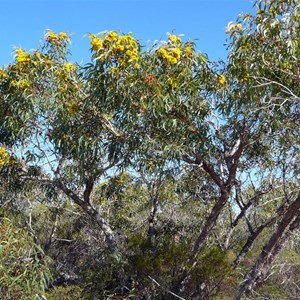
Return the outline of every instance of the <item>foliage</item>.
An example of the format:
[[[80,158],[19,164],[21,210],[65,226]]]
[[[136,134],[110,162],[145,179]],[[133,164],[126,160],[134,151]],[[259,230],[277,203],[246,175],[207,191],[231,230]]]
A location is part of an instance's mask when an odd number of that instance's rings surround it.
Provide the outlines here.
[[[49,258],[44,255],[43,251],[34,241],[32,235],[25,230],[19,227],[11,220],[6,217],[1,217],[1,237],[0,260],[1,261],[0,270],[1,277],[0,282],[1,287],[0,292],[2,299],[41,299],[51,279],[51,274],[49,268]]]
[[[22,223],[34,233],[35,240],[24,230],[16,229],[9,219],[3,218],[2,224],[9,228],[8,239],[15,251],[33,251],[28,262],[36,262],[34,275],[50,277],[48,268],[37,254],[43,251],[54,260],[52,286],[45,297],[67,299],[105,299],[122,297],[144,299],[168,299],[173,296],[199,299],[241,297],[292,297],[299,282],[297,274],[299,262],[294,256],[299,246],[298,229],[300,225],[299,158],[299,2],[291,0],[261,0],[256,2],[257,13],[241,15],[227,26],[228,61],[210,62],[208,55],[198,51],[193,41],[186,41],[174,34],[169,34],[166,41],[155,42],[148,50],[131,34],[109,31],[97,34],[89,33],[91,62],[82,66],[70,60],[69,45],[71,38],[67,33],[47,31],[39,48],[30,52],[20,48],[15,49],[14,62],[0,69],[0,202],[3,207],[17,212]],[[17,287],[10,272],[6,284],[12,288],[2,293],[27,293],[26,287]],[[279,275],[273,273],[280,261],[289,261],[291,268],[280,267]],[[44,286],[32,287],[32,293],[39,295],[48,282]],[[282,281],[290,273],[293,280]],[[34,277],[38,286],[41,277]],[[21,242],[20,250],[15,246]]]

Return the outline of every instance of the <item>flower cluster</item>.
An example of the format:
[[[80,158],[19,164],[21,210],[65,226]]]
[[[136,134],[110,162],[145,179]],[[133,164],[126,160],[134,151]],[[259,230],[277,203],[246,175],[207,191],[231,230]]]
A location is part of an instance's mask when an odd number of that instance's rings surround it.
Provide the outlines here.
[[[93,52],[94,51],[97,51],[101,49],[105,49],[103,47],[103,41],[102,39],[97,37],[94,35],[90,35],[91,40],[90,43],[92,47]]]
[[[219,75],[218,78],[218,82],[222,85],[224,85],[226,82],[226,77],[223,75]]]
[[[66,92],[67,92],[67,87],[65,86],[60,85],[59,87],[58,85],[57,92],[62,94]]]
[[[69,37],[67,33],[65,32],[60,32],[58,36],[59,36],[60,39],[65,39],[63,40],[68,39],[69,39]]]
[[[91,33],[89,36],[91,40],[90,42],[92,51],[100,52],[96,54],[102,54],[102,52],[109,53],[111,58],[115,59],[116,64],[120,67],[126,67],[131,64],[133,64],[135,68],[140,68],[138,63],[139,59],[139,45],[137,41],[133,38],[131,34],[125,35],[119,35],[114,31],[109,31],[103,39]],[[117,73],[117,69],[113,69],[115,74]]]
[[[193,46],[193,43],[189,42],[183,44],[180,37],[179,37],[175,35],[169,35],[168,38],[168,43],[160,48],[156,51],[157,56],[161,58],[166,64],[167,65],[176,65],[179,61],[184,62],[186,62],[188,57],[190,57],[194,55],[195,54]]]
[[[67,33],[65,32],[61,32],[58,34],[57,34],[52,31],[48,31],[46,35],[46,41],[50,43],[55,45],[60,44],[61,41],[66,41],[70,39]]]
[[[56,74],[59,81],[60,82],[66,82],[68,79],[68,72],[67,74],[66,70],[62,69],[60,69],[56,71],[55,74],[55,76]]]
[[[247,82],[249,79],[250,74],[251,73],[247,72],[246,73],[240,81],[243,82]]]
[[[188,43],[187,46],[185,48],[185,52],[187,56],[193,56],[194,54],[194,50],[191,46],[190,47]]]
[[[30,62],[32,57],[31,55],[24,50],[19,48],[15,50],[16,54],[16,59],[17,63],[21,64],[25,64]]]
[[[177,45],[181,43],[181,38],[175,35],[169,35],[168,38],[169,42],[175,45]]]
[[[67,73],[71,73],[71,72],[76,70],[76,66],[73,64],[69,62],[64,64],[64,69]]]
[[[120,68],[116,67],[111,67],[110,69],[110,73],[112,74],[116,74],[114,75],[118,76],[120,75]]]
[[[226,30],[226,34],[231,33],[229,32],[238,31],[236,30],[240,31],[242,29],[242,25],[240,24],[230,24],[232,25],[228,25]]]
[[[0,149],[0,166],[2,166],[6,164],[10,164],[12,161],[11,157],[10,156],[7,152],[5,147],[2,146]]]
[[[157,55],[163,59],[166,63],[168,65],[172,65],[177,64],[179,59],[180,59],[181,53],[182,52],[180,48],[178,47],[174,47],[164,46],[166,47],[161,47],[161,48],[157,50]]]
[[[12,80],[11,85],[16,88],[22,90],[24,90],[30,87],[30,84],[28,80],[27,79],[23,79],[18,81],[16,80]]]
[[[2,69],[0,67],[0,82],[4,81],[8,78],[8,74]]]
[[[68,111],[71,115],[76,114],[79,110],[79,105],[76,103],[70,103],[68,106]]]
[[[64,64],[62,69],[58,69],[55,73],[58,77],[58,78],[61,82],[65,82],[68,81],[69,75],[69,73],[71,73],[76,70],[76,66],[73,64],[69,62],[68,62]]]
[[[178,83],[176,79],[171,77],[171,78],[168,79],[168,83],[170,87],[174,89],[175,88],[178,86]]]
[[[66,62],[59,68],[55,71],[56,78],[57,82],[57,86],[56,93],[58,93],[57,97],[61,98],[65,98],[67,93],[68,94],[78,91],[79,87],[76,83],[76,78],[72,75],[77,75],[73,72],[75,72],[77,68],[74,64],[70,62]]]
[[[110,31],[105,37],[105,41],[112,42],[116,42],[118,39],[118,34],[114,31]]]

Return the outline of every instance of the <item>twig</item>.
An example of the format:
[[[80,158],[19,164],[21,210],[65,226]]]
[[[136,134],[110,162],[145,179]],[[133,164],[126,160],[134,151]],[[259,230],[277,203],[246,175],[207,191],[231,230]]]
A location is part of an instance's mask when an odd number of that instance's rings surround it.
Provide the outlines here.
[[[158,283],[155,279],[148,275],[147,276],[148,278],[158,286],[175,297],[182,300],[186,300],[187,299],[183,298],[169,290]]]

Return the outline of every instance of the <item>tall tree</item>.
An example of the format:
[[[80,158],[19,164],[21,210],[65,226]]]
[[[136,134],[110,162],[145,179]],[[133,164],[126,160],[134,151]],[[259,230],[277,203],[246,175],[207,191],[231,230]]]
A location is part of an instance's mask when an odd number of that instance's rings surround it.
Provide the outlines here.
[[[31,53],[16,48],[15,62],[0,70],[1,112],[0,135],[1,147],[0,156],[1,180],[41,184],[65,195],[77,204],[98,225],[109,248],[120,251],[121,242],[110,219],[94,201],[97,186],[104,180],[104,175],[120,168],[126,169],[134,177],[141,177],[149,192],[148,243],[153,246],[151,254],[155,256],[155,225],[168,173],[180,180],[188,173],[193,177],[179,194],[183,202],[190,200],[191,192],[200,201],[192,203],[205,211],[204,219],[189,239],[188,252],[168,287],[153,280],[167,292],[188,297],[195,295],[206,297],[213,289],[208,286],[208,278],[199,280],[192,289],[194,277],[199,271],[209,245],[214,245],[208,253],[224,253],[235,251],[232,267],[241,266],[244,258],[261,239],[265,244],[261,253],[236,294],[237,300],[265,276],[271,264],[299,226],[299,27],[299,5],[297,1],[263,0],[256,2],[258,12],[239,16],[236,22],[228,24],[228,59],[224,62],[212,63],[206,54],[196,51],[196,45],[175,35],[169,35],[167,41],[154,44],[152,49],[145,51],[131,34],[124,35],[114,31],[90,35],[92,62],[83,67],[69,61],[68,45],[70,38],[66,33],[47,32],[42,47]],[[238,252],[234,239],[239,231],[243,232]],[[226,224],[221,231],[220,224]]]

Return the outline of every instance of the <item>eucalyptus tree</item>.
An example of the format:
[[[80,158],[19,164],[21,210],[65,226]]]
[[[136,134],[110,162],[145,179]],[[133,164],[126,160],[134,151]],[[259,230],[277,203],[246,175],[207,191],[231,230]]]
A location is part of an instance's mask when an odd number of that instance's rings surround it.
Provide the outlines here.
[[[180,266],[175,279],[168,286],[168,291],[188,297],[207,297],[207,282],[199,281],[191,288],[190,282],[201,267],[203,254],[220,224],[227,224],[213,241],[221,252],[236,251],[233,268],[241,267],[244,258],[266,231],[274,231],[265,238],[264,248],[236,295],[237,299],[253,288],[258,281],[266,275],[270,265],[299,226],[299,48],[299,1],[268,0],[255,2],[258,10],[255,14],[242,15],[227,27],[228,41],[228,58],[226,62],[211,63],[207,55],[196,51],[196,45],[175,35],[169,35],[167,41],[158,42],[150,49],[144,51],[139,42],[130,34],[125,35],[112,31],[89,35],[92,62],[83,67],[69,61],[68,43],[71,38],[65,33],[46,32],[44,44],[36,51],[29,53],[22,49],[16,49],[15,62],[0,70],[1,112],[1,137],[0,166],[4,180],[9,171],[20,181],[37,182],[64,194],[82,208],[102,230],[104,238],[111,249],[118,249],[118,239],[109,220],[94,201],[97,193],[95,189],[107,171],[112,173],[119,167],[145,179],[151,196],[149,217],[148,240],[153,245],[156,216],[167,170],[181,178],[175,170],[189,170],[202,193],[196,193],[206,208],[205,218],[189,246],[185,264]],[[241,248],[237,252],[235,236],[242,230]],[[180,197],[190,200],[189,185]]]

